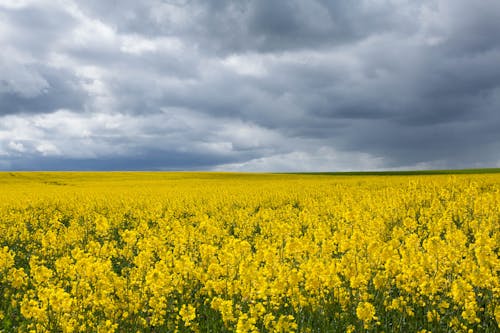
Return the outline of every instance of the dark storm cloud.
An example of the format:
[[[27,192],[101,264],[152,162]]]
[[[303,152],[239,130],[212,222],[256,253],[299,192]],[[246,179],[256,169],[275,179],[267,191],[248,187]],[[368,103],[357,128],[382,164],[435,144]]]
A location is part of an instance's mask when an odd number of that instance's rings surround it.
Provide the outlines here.
[[[39,68],[32,68],[43,80],[45,84],[43,88],[35,94],[28,96],[22,94],[17,91],[13,91],[9,89],[5,89],[5,93],[0,91],[0,116],[3,115],[21,113],[48,113],[58,109],[70,109],[80,111],[84,109],[84,105],[87,97],[85,93],[80,90],[79,85],[79,79],[70,72],[45,67]],[[3,81],[4,87],[8,88],[9,82]]]
[[[322,0],[318,1],[282,0],[269,1],[263,0],[251,1],[245,0],[239,1],[221,0],[207,1],[195,0],[175,1],[159,0],[147,2],[125,1],[119,2],[90,0],[81,4],[82,8],[89,13],[109,22],[120,31],[138,33],[150,36],[155,35],[174,35],[186,38],[207,50],[222,53],[242,52],[255,50],[266,52],[279,52],[290,49],[300,49],[335,45],[360,39],[369,35],[397,29],[398,33],[406,33],[417,28],[416,23],[412,23],[412,15],[415,14],[414,6],[406,6],[395,7],[389,3],[371,4],[365,1],[351,1],[347,0],[333,1]]]
[[[195,0],[105,1],[90,0],[58,2],[27,0],[16,5],[0,0],[0,44],[3,49],[0,59],[0,169],[45,169],[173,169],[288,170],[287,164],[302,170],[500,166],[500,134],[500,43],[496,33],[500,30],[500,2],[491,0],[475,3],[463,0],[389,1],[281,1],[199,1]]]
[[[56,157],[16,158],[12,159],[10,166],[11,169],[20,170],[56,170],[71,171],[78,170],[89,171],[93,170],[114,171],[120,170],[135,171],[151,170],[162,171],[189,170],[209,169],[221,164],[227,163],[234,160],[202,153],[181,153],[173,151],[158,150],[144,152],[138,156],[133,155],[122,157],[118,157],[80,158]]]

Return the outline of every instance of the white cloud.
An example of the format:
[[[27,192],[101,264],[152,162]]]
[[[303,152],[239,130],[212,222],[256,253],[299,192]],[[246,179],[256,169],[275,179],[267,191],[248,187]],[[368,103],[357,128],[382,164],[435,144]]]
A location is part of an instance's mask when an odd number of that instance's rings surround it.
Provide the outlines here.
[[[219,166],[214,170],[225,171],[269,172],[277,171],[275,172],[329,172],[342,171],[377,170],[383,167],[383,159],[366,153],[352,152],[340,152],[328,147],[322,147],[316,150],[304,151],[294,151],[289,153],[273,155],[254,159],[241,163],[232,163]]]
[[[262,77],[267,74],[267,70],[261,57],[257,55],[232,55],[222,60],[222,64],[229,69],[237,74],[249,76]]]
[[[79,19],[79,24],[73,29],[64,42],[68,47],[79,47],[97,49],[101,48],[102,49],[115,48],[119,45],[118,37],[114,29],[100,20],[89,17],[84,14],[78,9],[74,7],[70,7],[72,8],[71,12],[75,18]]]
[[[127,35],[121,37],[121,45],[120,50],[123,52],[138,55],[148,52],[157,51],[157,44],[152,40],[136,35]]]
[[[7,146],[10,149],[14,151],[22,153],[26,151],[26,149],[24,146],[21,142],[10,141]]]
[[[26,155],[39,154],[46,156],[60,155],[70,158],[89,158],[133,155],[151,149],[189,153],[222,155],[241,154],[254,154],[258,152],[273,151],[287,140],[279,134],[254,124],[232,119],[214,119],[206,115],[184,109],[164,109],[162,114],[130,115],[115,113],[77,113],[70,110],[61,110],[48,114],[34,115],[12,115],[0,117],[0,144],[10,149],[6,152]]]
[[[20,9],[28,6],[34,4],[40,3],[42,1],[36,0],[0,0],[0,7],[11,9]]]
[[[222,123],[221,129],[217,132],[215,136],[223,138],[226,140],[230,140],[233,147],[237,150],[244,150],[268,148],[273,145],[280,145],[284,143],[285,139],[277,132],[250,123],[246,123],[239,121],[233,121],[233,122]]]
[[[42,142],[36,144],[36,151],[40,153],[44,156],[54,156],[61,155],[61,151],[58,148],[54,143],[42,141]]]
[[[176,37],[162,37],[150,38],[137,34],[127,34],[119,36],[120,44],[120,50],[123,52],[139,56],[146,53],[153,52],[160,52],[168,54],[181,55],[180,53],[184,51],[186,47],[180,39]]]

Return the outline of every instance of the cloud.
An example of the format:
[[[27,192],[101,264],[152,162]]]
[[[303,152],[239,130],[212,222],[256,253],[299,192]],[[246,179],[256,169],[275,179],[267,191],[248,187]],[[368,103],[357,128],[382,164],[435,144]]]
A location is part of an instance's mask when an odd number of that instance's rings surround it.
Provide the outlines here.
[[[94,164],[106,169],[122,168],[127,169],[161,169],[182,168],[184,162],[186,168],[196,168],[201,165],[206,168],[212,168],[221,163],[237,162],[282,150],[285,138],[274,132],[240,120],[228,119],[222,122],[188,110],[165,109],[159,114],[138,115],[90,113],[77,113],[67,110],[61,110],[48,114],[39,115],[5,116],[0,126],[0,150],[6,160],[10,160],[11,164],[24,169],[28,168],[39,169],[45,166],[57,167],[56,161],[63,161],[59,167],[66,169],[77,168],[77,160],[88,166]],[[69,164],[65,165],[65,158]],[[111,165],[105,167],[106,162]]]
[[[405,34],[418,28],[418,25],[409,23],[419,11],[419,5],[408,4],[394,4],[389,1],[313,1],[285,0],[267,1],[263,0],[238,2],[222,0],[212,1],[165,1],[155,0],[144,2],[124,1],[119,6],[111,2],[89,0],[79,4],[88,15],[95,16],[116,26],[118,31],[127,33],[136,32],[145,35],[170,35],[179,36],[198,45],[206,51],[221,54],[227,54],[251,51],[268,52],[280,52],[288,50],[333,46],[362,39],[369,35],[396,30]]]
[[[26,149],[22,143],[13,141],[10,141],[7,145],[7,147],[13,151],[19,152],[22,153],[26,151]]]
[[[497,1],[487,0],[480,7],[464,0],[386,1],[235,1],[161,0],[112,2],[89,0],[25,1],[0,1],[0,169],[55,169],[141,169],[306,170],[310,171],[439,167],[495,166],[498,162],[500,114],[500,44],[496,31],[500,30],[500,6]]]
[[[305,172],[326,172],[334,170],[352,171],[361,170],[377,170],[382,167],[383,163],[382,158],[378,158],[365,153],[336,151],[328,147],[322,147],[318,149],[311,149],[308,151],[294,151],[289,153],[277,154],[267,157],[261,157],[240,163],[223,164],[214,169],[224,171],[240,171],[263,172],[271,170],[276,170],[282,172],[293,172],[299,170]]]

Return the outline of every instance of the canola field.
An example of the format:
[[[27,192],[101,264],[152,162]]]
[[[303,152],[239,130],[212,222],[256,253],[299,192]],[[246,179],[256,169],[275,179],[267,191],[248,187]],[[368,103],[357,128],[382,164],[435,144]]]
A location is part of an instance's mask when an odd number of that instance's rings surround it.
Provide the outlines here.
[[[210,173],[21,173],[0,173],[0,332],[390,332],[500,332],[500,175],[350,176]]]

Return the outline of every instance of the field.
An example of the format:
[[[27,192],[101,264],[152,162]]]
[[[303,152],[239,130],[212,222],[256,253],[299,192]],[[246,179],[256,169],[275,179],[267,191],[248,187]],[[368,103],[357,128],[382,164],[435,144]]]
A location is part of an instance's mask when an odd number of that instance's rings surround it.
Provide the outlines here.
[[[0,332],[326,332],[380,331],[391,332],[440,332],[455,331],[500,332],[500,174],[414,175],[343,175],[195,173],[26,173],[0,173]]]

